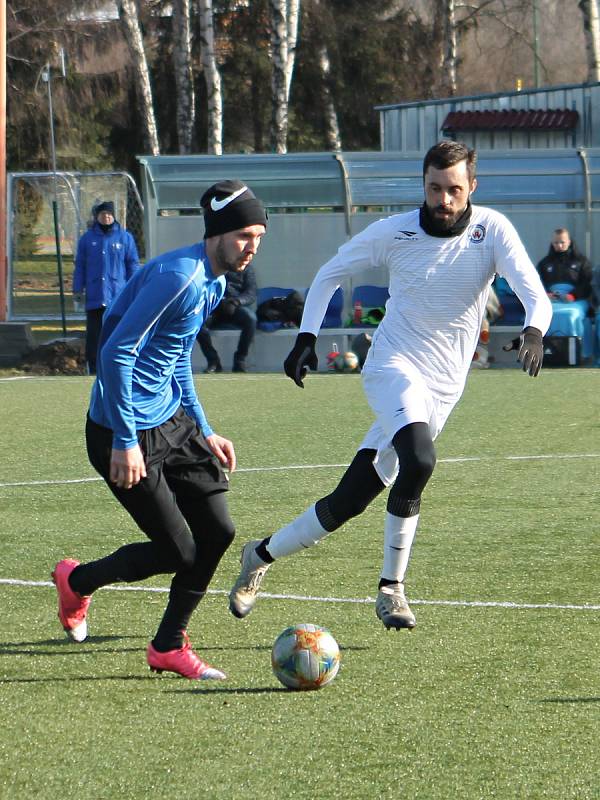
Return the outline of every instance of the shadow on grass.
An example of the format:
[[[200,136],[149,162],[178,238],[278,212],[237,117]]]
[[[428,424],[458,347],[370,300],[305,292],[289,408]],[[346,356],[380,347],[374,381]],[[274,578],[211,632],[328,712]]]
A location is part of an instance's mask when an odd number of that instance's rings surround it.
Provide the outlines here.
[[[600,696],[598,697],[572,697],[550,698],[539,701],[542,703],[549,704],[568,704],[591,703],[600,703]]]
[[[57,639],[51,639],[35,641],[11,642],[0,642],[0,655],[57,655],[61,656],[75,654],[106,653],[145,651],[149,638],[138,636],[115,636],[100,636],[88,637],[84,642],[75,643],[67,638],[63,640]],[[194,647],[200,652],[255,651],[271,651],[271,645],[248,645],[240,646],[218,645],[206,646],[199,644]],[[116,646],[110,649],[96,647],[98,645],[119,642],[126,639],[141,641],[139,647],[124,648]],[[52,647],[53,649],[46,650],[38,649],[42,647]]]
[[[241,645],[233,645],[205,646],[199,643],[196,649],[203,652],[212,651],[222,651],[220,652],[249,650],[256,651],[271,651],[273,644]],[[372,647],[367,645],[342,645],[338,642],[339,648],[341,653],[348,652],[372,651]]]
[[[216,686],[211,684],[210,687],[203,688],[195,687],[187,689],[178,690],[174,689],[167,690],[166,693],[203,695],[218,694],[235,695],[285,693],[298,693],[283,686],[275,687],[271,686],[257,687],[252,688],[246,687],[229,688],[221,685]],[[302,694],[309,694],[312,692],[302,692]]]
[[[33,641],[11,642],[0,642],[0,656],[20,655],[35,656],[47,656],[86,655],[92,653],[138,652],[144,647],[114,648],[109,649],[94,647],[90,648],[89,645],[95,645],[121,641],[125,639],[141,639],[141,637],[133,636],[102,636],[100,637],[90,637],[84,642],[78,644],[68,639],[52,639]],[[39,649],[50,647],[53,649]]]
[[[108,635],[106,636],[90,636],[83,642],[76,644],[66,637],[62,639],[49,639],[33,641],[11,642],[0,642],[0,655],[33,655],[43,656],[99,653],[134,652],[146,649],[147,637],[127,635]],[[216,652],[220,653],[238,651],[271,652],[272,644],[238,645],[206,645],[198,644],[195,649],[204,652]],[[141,644],[137,647],[108,649],[102,649],[94,646],[127,640],[140,640]],[[369,650],[369,646],[357,645],[345,645],[340,647],[341,652],[356,652]],[[48,650],[41,650],[37,648],[50,646],[56,649]]]
[[[38,640],[15,642],[0,642],[0,655],[5,648],[28,647],[51,645],[59,647],[69,646],[75,643],[66,636],[63,638],[53,638],[42,640]],[[83,642],[78,644],[77,647],[91,643],[103,643],[128,639],[139,639],[144,640],[145,637],[128,635],[109,635],[105,636],[90,636]]]
[[[157,677],[150,674],[146,675],[111,675],[63,676],[41,677],[5,678],[0,679],[0,684],[51,684],[89,682],[116,681],[122,682],[135,681],[158,681]]]
[[[0,684],[70,684],[82,682],[101,682],[105,681],[128,682],[135,681],[154,682],[160,690],[160,684],[171,680],[187,682],[185,678],[175,675],[156,676],[151,674],[144,675],[114,675],[31,677],[5,678],[0,679]],[[274,693],[291,693],[292,690],[282,687],[275,687],[269,686],[252,688],[246,687],[229,688],[209,682],[206,688],[193,687],[185,689],[165,688],[164,693],[209,695],[215,693],[236,695]]]

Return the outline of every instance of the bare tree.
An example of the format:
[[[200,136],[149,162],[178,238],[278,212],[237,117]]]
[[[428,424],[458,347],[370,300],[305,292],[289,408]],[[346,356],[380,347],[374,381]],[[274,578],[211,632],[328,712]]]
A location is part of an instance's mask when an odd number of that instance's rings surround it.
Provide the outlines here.
[[[501,49],[506,62],[506,51],[525,53],[530,52],[533,58],[530,62],[536,75],[540,66],[545,74],[546,69],[539,55],[535,22],[538,16],[538,7],[543,0],[429,0],[411,9],[431,24],[432,38],[438,57],[433,63],[430,86],[432,95],[452,96],[458,93],[458,77],[459,67],[469,56],[468,43],[478,39],[481,31],[487,43],[478,54],[477,74],[468,74],[467,84],[485,84],[490,74],[487,61],[491,46],[493,50]],[[387,12],[388,16],[399,13],[401,4],[397,2],[391,5]],[[508,63],[514,68],[519,62],[508,59]],[[488,77],[478,80],[479,75]]]
[[[300,0],[269,0],[271,19],[272,81],[272,106],[271,139],[272,149],[278,153],[287,153],[288,115],[288,109],[291,84],[295,60],[295,55],[298,31]]]
[[[441,16],[440,25],[442,31],[441,42],[441,51],[440,66],[442,78],[442,91],[449,96],[457,95],[457,49],[458,37],[456,17],[456,7],[455,0],[440,0],[437,4],[437,13]]]
[[[142,31],[140,23],[137,4],[134,0],[117,0],[116,3],[125,38],[129,47],[136,80],[136,89],[141,106],[141,120],[144,128],[146,143],[152,155],[156,155],[160,153],[149,70],[145,52]]]
[[[323,27],[323,15],[325,10],[321,4],[321,0],[313,0],[308,5],[308,12],[312,25],[312,37],[316,42],[317,60],[321,81],[321,91],[325,130],[325,135],[328,149],[341,152],[342,146],[338,115],[331,89],[332,78],[330,57],[327,45],[322,35]]]
[[[588,82],[596,82],[600,81],[600,25],[598,4],[598,0],[579,0],[578,5],[582,13],[586,48],[588,71],[587,78]]]
[[[330,88],[330,61],[328,52],[326,47],[323,43],[319,48],[318,55],[318,59],[322,80],[323,107],[325,123],[325,132],[328,148],[335,151],[341,151],[342,145],[338,116],[332,94]]]
[[[192,61],[190,9],[190,0],[173,0],[173,55],[177,101],[176,102],[176,123],[179,154],[186,154],[192,152],[192,141],[195,119],[195,100]]]
[[[221,76],[218,68],[215,50],[214,35],[213,7],[212,0],[198,0],[201,47],[201,56],[207,92],[208,132],[208,141],[207,152],[218,156],[222,154],[223,124],[223,106],[221,80]]]

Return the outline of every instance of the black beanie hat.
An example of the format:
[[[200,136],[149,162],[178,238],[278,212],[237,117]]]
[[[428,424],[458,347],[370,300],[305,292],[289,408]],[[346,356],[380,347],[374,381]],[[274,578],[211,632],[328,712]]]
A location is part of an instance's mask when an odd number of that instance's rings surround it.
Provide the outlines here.
[[[224,180],[216,183],[207,190],[203,195],[200,202],[203,209],[205,226],[204,239],[257,224],[267,226],[267,214],[262,203],[245,184],[237,180]]]
[[[95,206],[94,211],[94,216],[97,217],[102,211],[110,213],[114,217],[115,213],[114,204],[112,201],[104,201]]]

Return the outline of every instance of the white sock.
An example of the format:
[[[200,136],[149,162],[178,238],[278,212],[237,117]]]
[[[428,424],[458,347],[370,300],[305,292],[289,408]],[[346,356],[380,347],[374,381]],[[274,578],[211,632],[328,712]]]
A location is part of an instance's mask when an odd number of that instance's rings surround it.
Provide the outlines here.
[[[275,559],[292,554],[317,544],[331,532],[324,529],[317,518],[314,504],[307,510],[286,526],[282,528],[272,535],[266,548],[269,554]]]
[[[419,518],[419,514],[409,517],[399,517],[386,512],[384,532],[384,553],[383,566],[380,577],[386,580],[403,583],[409,560],[412,546],[416,531]]]

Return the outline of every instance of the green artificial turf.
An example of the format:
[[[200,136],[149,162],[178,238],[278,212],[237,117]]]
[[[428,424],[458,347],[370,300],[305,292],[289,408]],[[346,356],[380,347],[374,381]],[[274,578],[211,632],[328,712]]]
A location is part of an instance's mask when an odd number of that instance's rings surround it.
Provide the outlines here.
[[[214,428],[235,442],[240,470],[231,479],[230,506],[238,533],[188,631],[197,652],[229,674],[226,683],[210,684],[149,673],[144,654],[165,606],[169,576],[158,576],[125,592],[122,586],[97,592],[90,610],[90,639],[79,645],[67,641],[58,623],[49,572],[59,558],[95,559],[139,534],[88,464],[82,435],[91,378],[35,378],[0,380],[0,540],[2,544],[0,664],[0,797],[86,800],[163,798],[225,800],[334,797],[352,800],[600,799],[600,593],[598,588],[600,497],[600,372],[594,369],[546,370],[535,380],[511,369],[472,373],[464,396],[437,442],[438,465],[426,491],[406,589],[419,623],[413,632],[386,632],[375,617],[373,603],[380,566],[385,495],[319,546],[276,563],[265,579],[265,595],[246,621],[235,620],[228,612],[226,594],[237,573],[240,546],[247,540],[271,533],[335,486],[372,419],[357,376],[311,375],[303,392],[281,375],[223,375],[198,378],[198,390]],[[280,630],[294,622],[313,622],[331,629],[342,649],[342,667],[335,682],[318,692],[295,693],[281,687],[270,670],[270,647]]]

